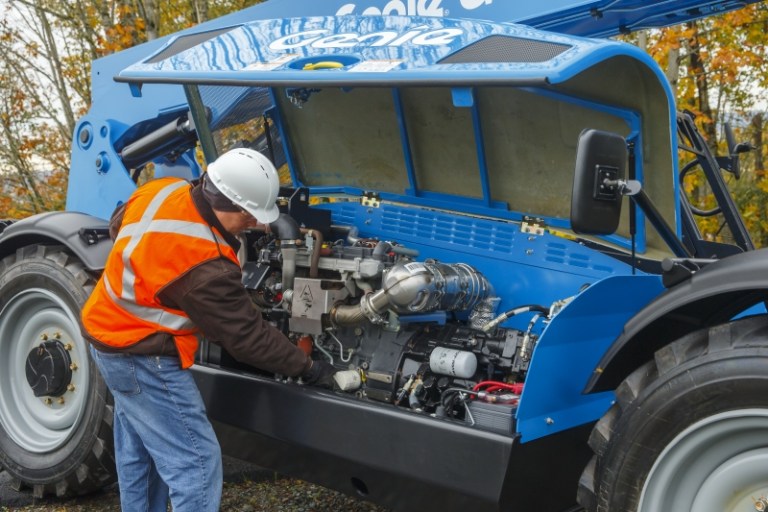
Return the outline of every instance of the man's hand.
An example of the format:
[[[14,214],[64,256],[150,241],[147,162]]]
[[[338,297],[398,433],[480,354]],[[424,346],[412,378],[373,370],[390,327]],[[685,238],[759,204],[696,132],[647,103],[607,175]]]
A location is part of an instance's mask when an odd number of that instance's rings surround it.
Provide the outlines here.
[[[323,360],[313,360],[309,368],[301,376],[304,381],[308,384],[329,389],[333,389],[335,385],[335,382],[332,376],[337,372],[333,365]]]

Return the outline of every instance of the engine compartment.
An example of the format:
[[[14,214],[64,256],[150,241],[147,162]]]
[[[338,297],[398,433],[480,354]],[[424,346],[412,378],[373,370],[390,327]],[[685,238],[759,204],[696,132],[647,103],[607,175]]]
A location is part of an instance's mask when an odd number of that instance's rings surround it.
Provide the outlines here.
[[[544,325],[566,301],[549,306],[527,305],[503,312],[498,311],[499,300],[489,279],[466,262],[445,263],[420,256],[418,252],[393,240],[360,237],[355,227],[331,225],[329,212],[308,207],[309,195],[305,188],[296,190],[285,201],[282,216],[265,231],[248,232],[243,248],[243,284],[266,318],[285,333],[290,340],[315,359],[324,359],[336,366],[336,391],[356,399],[373,401],[409,411],[507,435],[515,433],[514,418],[533,350]],[[529,319],[526,329],[500,328],[499,324],[514,315],[525,313]]]

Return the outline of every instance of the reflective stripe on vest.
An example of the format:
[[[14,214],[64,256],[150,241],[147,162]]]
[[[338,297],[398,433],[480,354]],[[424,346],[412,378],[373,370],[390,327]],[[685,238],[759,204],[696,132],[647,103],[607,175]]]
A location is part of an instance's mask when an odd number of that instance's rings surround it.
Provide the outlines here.
[[[235,252],[219,234],[205,222],[196,209],[187,188],[189,184],[182,180],[163,178],[145,186],[130,199],[123,217],[124,223],[121,227],[103,274],[83,309],[83,325],[91,336],[104,344],[118,348],[132,345],[157,332],[166,332],[174,337],[183,368],[191,366],[197,348],[196,327],[183,311],[171,310],[160,303],[157,294],[166,285],[201,262],[224,256],[239,266]],[[134,264],[141,271],[137,274]]]
[[[123,249],[122,258],[124,266],[122,284],[123,282],[121,298],[128,301],[136,301],[134,288],[135,278],[135,274],[131,266],[130,257],[144,235],[144,231],[148,228],[157,212],[162,204],[172,192],[180,187],[187,185],[185,181],[179,181],[165,187],[151,200],[134,230],[140,236],[132,236],[129,241],[127,246]],[[135,315],[141,317],[142,315]]]
[[[190,321],[188,317],[177,315],[161,309],[143,306],[137,304],[129,300],[124,299],[116,294],[109,283],[109,279],[105,279],[103,284],[107,293],[115,303],[128,312],[137,317],[150,322],[174,331],[187,330],[194,329],[194,324]]]

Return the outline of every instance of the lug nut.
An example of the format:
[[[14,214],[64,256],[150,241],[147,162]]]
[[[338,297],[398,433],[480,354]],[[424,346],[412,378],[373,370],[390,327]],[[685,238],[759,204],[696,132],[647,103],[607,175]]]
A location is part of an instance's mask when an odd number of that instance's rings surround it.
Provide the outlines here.
[[[65,399],[62,395],[62,397],[59,397],[58,402],[57,400],[58,403],[63,405],[65,403]]]
[[[54,332],[54,337],[55,339],[59,339],[61,338],[61,334],[60,332],[56,332],[55,334]]]
[[[47,405],[51,405],[52,403],[52,399],[50,397],[46,397],[44,400],[44,403]]]
[[[70,383],[67,387],[67,390],[71,392],[73,392],[75,389],[75,385]]]
[[[73,345],[69,343],[68,343],[64,345],[64,347],[67,351],[71,351],[73,347]]]
[[[72,363],[70,364],[70,368],[73,372],[74,371],[78,370],[78,367],[76,363]]]
[[[48,340],[48,335],[44,333],[45,334],[41,334],[40,337],[41,340],[46,341]]]

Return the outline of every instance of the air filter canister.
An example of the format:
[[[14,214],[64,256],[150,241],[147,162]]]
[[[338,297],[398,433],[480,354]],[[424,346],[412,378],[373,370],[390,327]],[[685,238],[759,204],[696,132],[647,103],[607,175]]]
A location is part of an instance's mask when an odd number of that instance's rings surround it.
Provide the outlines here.
[[[432,352],[430,356],[430,368],[432,372],[439,374],[452,376],[467,379],[473,377],[477,368],[477,359],[474,353],[466,351],[437,347]]]

